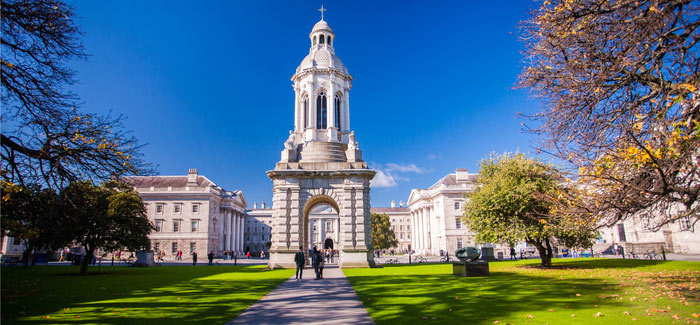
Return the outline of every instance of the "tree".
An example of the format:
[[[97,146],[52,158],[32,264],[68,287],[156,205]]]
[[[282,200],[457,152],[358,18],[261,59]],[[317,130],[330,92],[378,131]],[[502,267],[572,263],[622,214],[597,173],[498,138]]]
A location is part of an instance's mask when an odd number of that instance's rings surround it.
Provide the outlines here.
[[[29,187],[36,185],[60,190],[72,181],[87,179],[95,181],[105,180],[115,175],[151,173],[151,166],[143,161],[139,143],[129,132],[123,130],[123,117],[101,116],[79,112],[77,96],[65,88],[73,83],[74,72],[66,66],[69,61],[87,58],[79,39],[80,31],[73,21],[74,13],[71,7],[60,1],[26,0],[3,1],[1,8],[2,24],[0,63],[2,86],[1,96],[3,128],[0,134],[2,167],[0,173],[4,180]]]
[[[555,240],[571,246],[589,246],[592,233],[588,227],[557,214],[556,205],[552,198],[558,197],[566,189],[560,185],[561,177],[554,167],[529,158],[522,154],[493,155],[481,162],[478,181],[479,185],[474,192],[466,195],[468,199],[465,208],[464,220],[469,229],[476,234],[475,239],[479,242],[494,242],[511,244],[518,241],[523,240],[537,248],[541,259],[541,265],[545,267],[551,266],[552,246]]]
[[[687,0],[579,0],[548,0],[523,24],[521,34],[526,46],[523,72],[520,77],[520,86],[528,88],[543,101],[544,111],[529,116],[537,125],[526,130],[545,136],[539,148],[571,163],[572,178],[579,182],[578,187],[586,192],[581,198],[571,197],[573,210],[597,219],[600,224],[609,226],[631,215],[649,215],[656,229],[684,217],[691,217],[693,224],[700,219],[700,159],[700,73],[700,2]]]
[[[7,182],[2,182],[1,194],[2,200],[2,217],[0,221],[0,234],[20,239],[24,245],[23,261],[26,267],[30,262],[34,264],[33,254],[36,250],[49,249],[61,247],[61,232],[57,232],[56,229],[61,229],[60,219],[61,203],[56,192],[49,189],[42,190],[37,187],[29,188]]]
[[[72,182],[61,194],[66,206],[65,215],[68,221],[68,227],[64,228],[75,242],[80,244],[86,249],[86,255],[81,266],[80,273],[85,274],[96,250],[101,249],[112,251],[119,249],[133,250],[150,248],[149,234],[155,228],[147,218],[145,208],[142,200],[136,191],[128,185],[114,181],[107,182],[101,186],[95,186],[90,181]]]
[[[398,246],[398,241],[396,238],[395,232],[391,229],[391,225],[390,220],[388,215],[382,214],[377,214],[373,213],[371,216],[371,225],[372,245],[375,250],[387,249]]]

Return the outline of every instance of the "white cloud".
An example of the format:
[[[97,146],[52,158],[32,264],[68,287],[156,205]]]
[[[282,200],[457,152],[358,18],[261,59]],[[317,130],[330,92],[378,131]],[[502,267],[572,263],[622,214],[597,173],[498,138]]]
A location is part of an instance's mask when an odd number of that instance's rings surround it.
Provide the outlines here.
[[[425,173],[425,170],[419,167],[414,164],[402,164],[388,163],[387,166],[386,171],[389,172],[396,171],[400,172],[405,173],[411,172],[420,174]]]
[[[385,188],[394,187],[398,185],[394,177],[390,174],[386,173],[383,171],[378,169],[376,174],[375,176],[371,181],[371,187],[378,188]]]

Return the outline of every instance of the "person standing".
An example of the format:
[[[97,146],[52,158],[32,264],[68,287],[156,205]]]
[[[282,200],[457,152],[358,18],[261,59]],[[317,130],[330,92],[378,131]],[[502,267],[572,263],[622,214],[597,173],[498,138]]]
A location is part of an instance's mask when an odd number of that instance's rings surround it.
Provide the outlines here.
[[[294,260],[296,264],[296,271],[295,278],[298,282],[302,279],[303,269],[304,269],[305,259],[303,251],[303,247],[300,246],[298,251],[295,254]]]
[[[264,251],[261,251],[260,254],[260,258],[263,259],[265,258],[265,254]]]
[[[210,251],[209,255],[208,253],[208,259],[210,267],[212,264],[213,266],[213,262],[214,256],[213,251]]]
[[[314,247],[312,253],[312,265],[314,269],[316,276],[315,280],[319,280],[320,278],[320,274],[319,270],[321,257],[316,247]]]
[[[196,252],[192,252],[192,256],[193,266],[196,266],[197,260],[197,254]]]
[[[514,250],[514,247],[511,247],[510,250],[510,259],[513,260],[517,260],[515,248]]]
[[[319,252],[319,278],[322,279],[323,279],[323,271],[326,261],[325,263],[325,258],[321,252]]]
[[[247,259],[250,259],[251,254],[249,250],[246,254]]]

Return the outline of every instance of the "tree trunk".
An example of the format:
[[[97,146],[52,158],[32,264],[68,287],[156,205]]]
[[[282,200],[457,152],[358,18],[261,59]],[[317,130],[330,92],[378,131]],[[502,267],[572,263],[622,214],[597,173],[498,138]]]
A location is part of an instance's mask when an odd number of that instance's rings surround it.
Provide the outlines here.
[[[94,254],[94,248],[87,247],[85,259],[82,261],[80,270],[80,274],[86,274],[88,269],[88,266],[92,259]]]
[[[546,248],[541,241],[535,241],[533,240],[529,242],[534,245],[537,249],[541,258],[541,266],[544,267],[550,267],[551,265],[551,246],[549,249],[550,253],[548,254],[547,250],[547,246]]]

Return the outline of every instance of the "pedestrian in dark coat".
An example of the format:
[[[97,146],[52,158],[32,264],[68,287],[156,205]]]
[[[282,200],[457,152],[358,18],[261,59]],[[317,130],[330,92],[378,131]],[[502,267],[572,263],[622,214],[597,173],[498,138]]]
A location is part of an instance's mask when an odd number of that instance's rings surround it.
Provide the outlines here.
[[[320,278],[320,272],[319,267],[320,269],[320,263],[322,258],[319,252],[316,247],[314,247],[312,253],[312,265],[314,269],[316,276],[315,280],[319,280]]]
[[[209,265],[213,265],[213,261],[214,257],[213,251],[209,251],[211,252],[208,255]]]
[[[302,278],[305,261],[305,259],[303,251],[303,247],[300,246],[298,251],[295,254],[294,260],[296,264],[296,272],[295,277],[297,281],[301,280]]]
[[[197,262],[197,253],[195,252],[192,253],[193,266],[195,266]]]

